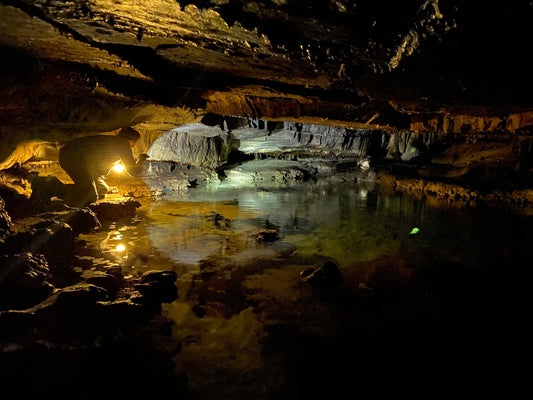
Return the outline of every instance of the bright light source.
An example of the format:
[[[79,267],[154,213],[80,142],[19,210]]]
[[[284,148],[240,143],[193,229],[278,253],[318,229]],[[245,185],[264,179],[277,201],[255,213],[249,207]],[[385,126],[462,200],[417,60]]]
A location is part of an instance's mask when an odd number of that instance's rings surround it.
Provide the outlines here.
[[[118,163],[114,165],[113,168],[114,171],[119,173],[123,172],[125,168],[124,167],[121,163]]]
[[[122,244],[118,244],[116,247],[115,251],[120,252],[125,251],[126,249],[126,247]]]

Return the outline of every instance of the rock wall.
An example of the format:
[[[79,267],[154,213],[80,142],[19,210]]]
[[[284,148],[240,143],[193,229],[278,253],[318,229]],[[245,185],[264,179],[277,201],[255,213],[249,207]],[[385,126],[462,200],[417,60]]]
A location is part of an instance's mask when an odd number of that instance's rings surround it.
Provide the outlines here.
[[[321,147],[329,149],[348,152],[362,157],[387,158],[409,161],[417,157],[428,157],[439,147],[444,139],[433,133],[417,133],[406,131],[401,131],[392,133],[380,130],[360,129],[352,129],[322,125],[286,123],[284,128],[294,132],[294,138],[299,144]]]
[[[453,114],[447,113],[432,115],[413,115],[411,120],[410,130],[414,132],[433,132],[441,134],[469,134],[492,133],[503,133],[512,134],[533,131],[533,111],[527,111],[523,112],[516,112],[505,115],[487,115],[465,114]]]

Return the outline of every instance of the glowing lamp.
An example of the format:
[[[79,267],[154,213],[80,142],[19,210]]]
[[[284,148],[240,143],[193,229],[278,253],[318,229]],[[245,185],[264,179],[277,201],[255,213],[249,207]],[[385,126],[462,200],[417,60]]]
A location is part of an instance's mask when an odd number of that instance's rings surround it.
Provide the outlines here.
[[[118,163],[113,166],[113,170],[116,172],[121,173],[123,172],[125,168],[124,167],[121,163]]]

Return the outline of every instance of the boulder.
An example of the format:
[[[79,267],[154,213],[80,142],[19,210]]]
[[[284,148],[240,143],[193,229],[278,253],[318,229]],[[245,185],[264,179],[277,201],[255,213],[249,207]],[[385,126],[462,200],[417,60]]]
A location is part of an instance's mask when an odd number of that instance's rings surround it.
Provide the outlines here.
[[[90,208],[70,208],[62,211],[56,211],[40,214],[39,217],[44,219],[60,221],[69,225],[72,229],[74,236],[78,236],[80,234],[86,234],[101,226],[97,216]]]
[[[154,141],[147,153],[149,156],[150,161],[171,161],[205,167],[216,167],[226,162],[230,153],[239,148],[239,140],[234,137],[232,133],[223,131],[219,128],[210,127],[202,124],[188,124],[171,130],[170,130]]]

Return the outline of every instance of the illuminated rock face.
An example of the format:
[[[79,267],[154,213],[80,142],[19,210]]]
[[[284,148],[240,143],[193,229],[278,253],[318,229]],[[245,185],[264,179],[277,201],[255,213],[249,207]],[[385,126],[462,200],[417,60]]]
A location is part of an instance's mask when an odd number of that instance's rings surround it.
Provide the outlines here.
[[[66,2],[54,0],[3,0],[0,4],[0,53],[4,61],[0,66],[0,170],[33,159],[53,161],[58,146],[75,136],[113,132],[128,125],[140,130],[142,137],[135,154],[146,152],[161,134],[186,123],[199,122],[206,113],[259,120],[331,126],[328,135],[314,135],[311,141],[321,145],[366,146],[363,136],[345,137],[346,129],[379,131],[399,148],[388,154],[407,162],[418,153],[403,152],[397,133],[452,136],[496,135],[520,141],[532,132],[533,88],[527,63],[509,61],[508,54],[518,60],[531,41],[530,26],[533,8],[529,1],[507,4],[503,15],[500,6],[478,0],[466,2],[458,0],[416,0],[400,2],[392,0],[326,1],[278,0],[274,1],[168,0]],[[219,165],[233,146],[223,132],[218,139],[210,138],[202,144],[189,134],[174,142],[179,153],[172,155],[169,147],[151,150],[154,160],[170,159],[198,165]]]
[[[151,161],[171,161],[198,166],[203,166],[210,167],[217,166],[227,161],[230,152],[237,149],[239,145],[239,141],[230,133],[223,131],[219,128],[210,127],[200,124],[188,124],[172,130],[164,134],[153,143],[148,152]]]

